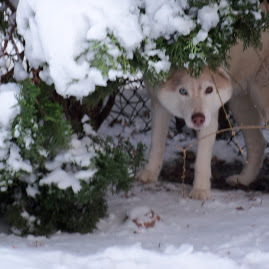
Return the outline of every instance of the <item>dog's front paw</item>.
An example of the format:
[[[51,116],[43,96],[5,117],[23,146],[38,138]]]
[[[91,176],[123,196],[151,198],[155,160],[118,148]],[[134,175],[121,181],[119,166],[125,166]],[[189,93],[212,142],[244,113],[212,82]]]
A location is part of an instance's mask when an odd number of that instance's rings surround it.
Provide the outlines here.
[[[189,196],[192,199],[200,200],[204,201],[209,199],[211,195],[209,188],[208,190],[206,189],[199,189],[193,188],[190,193]]]
[[[158,177],[158,174],[152,171],[145,168],[145,169],[142,170],[137,174],[136,179],[141,182],[148,183],[152,182],[156,182]]]
[[[244,186],[248,186],[253,180],[246,177],[247,176],[241,175],[235,175],[228,177],[226,180],[227,183],[232,186],[242,185]]]

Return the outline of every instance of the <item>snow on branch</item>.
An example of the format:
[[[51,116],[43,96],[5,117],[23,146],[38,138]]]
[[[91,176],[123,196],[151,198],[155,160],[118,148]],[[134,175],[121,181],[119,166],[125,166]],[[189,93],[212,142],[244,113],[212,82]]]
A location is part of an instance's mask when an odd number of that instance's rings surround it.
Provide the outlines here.
[[[265,19],[258,7],[258,1],[246,0],[242,1],[228,0],[201,1],[173,0],[75,0],[71,1],[59,0],[20,0],[17,11],[17,20],[18,30],[25,40],[25,54],[31,65],[35,68],[42,67],[40,77],[48,83],[54,83],[58,93],[64,96],[75,96],[79,98],[86,96],[95,90],[96,86],[106,86],[108,81],[113,81],[121,79],[136,79],[144,76],[153,83],[164,80],[171,68],[187,67],[193,75],[197,75],[204,66],[208,65],[213,69],[226,62],[228,49],[237,42],[238,38],[243,40],[246,45],[259,45],[260,32],[266,26]]]

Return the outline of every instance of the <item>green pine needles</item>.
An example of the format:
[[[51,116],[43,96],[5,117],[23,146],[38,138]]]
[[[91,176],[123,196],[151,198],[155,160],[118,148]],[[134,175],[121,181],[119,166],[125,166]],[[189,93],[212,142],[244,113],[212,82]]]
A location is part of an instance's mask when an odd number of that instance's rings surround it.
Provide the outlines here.
[[[12,131],[15,142],[20,147],[20,153],[23,159],[30,160],[32,166],[44,166],[45,160],[53,158],[60,151],[69,147],[72,131],[70,123],[66,119],[63,113],[61,105],[50,100],[50,95],[52,92],[46,84],[42,83],[41,87],[37,87],[29,81],[22,82],[21,92],[18,97],[18,104],[20,107],[20,112],[12,123]]]

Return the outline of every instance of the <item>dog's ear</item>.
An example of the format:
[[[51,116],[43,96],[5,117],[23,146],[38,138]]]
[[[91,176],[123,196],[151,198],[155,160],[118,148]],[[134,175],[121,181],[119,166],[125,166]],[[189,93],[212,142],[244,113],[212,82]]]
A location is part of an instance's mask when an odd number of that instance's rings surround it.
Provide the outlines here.
[[[219,67],[213,75],[214,77],[214,81],[219,91],[221,98],[224,103],[228,101],[231,97],[232,93],[232,83],[231,78],[227,72],[221,67]]]
[[[231,79],[230,75],[226,72],[224,68],[220,67],[218,68],[217,69],[216,74],[224,79],[227,79],[225,80],[231,81]]]
[[[231,78],[228,73],[223,69],[225,68],[219,67],[213,75],[214,81],[219,89],[222,89],[231,88]]]

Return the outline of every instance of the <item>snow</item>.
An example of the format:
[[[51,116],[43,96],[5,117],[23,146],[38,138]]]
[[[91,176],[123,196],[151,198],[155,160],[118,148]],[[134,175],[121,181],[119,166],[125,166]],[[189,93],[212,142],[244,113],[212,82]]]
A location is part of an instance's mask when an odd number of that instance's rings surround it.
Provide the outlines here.
[[[16,81],[20,81],[25,80],[28,78],[28,73],[25,71],[21,62],[16,62],[14,65],[14,77]]]
[[[169,183],[161,182],[156,184],[144,185],[136,183],[128,195],[113,196],[108,194],[108,217],[100,221],[96,230],[91,234],[68,234],[59,232],[49,238],[29,236],[24,238],[2,232],[0,236],[0,256],[2,268],[53,268],[57,269],[68,268],[163,268],[168,265],[170,269],[185,268],[195,268],[252,269],[256,268],[263,269],[269,268],[269,245],[268,218],[269,196],[258,192],[228,191],[213,190],[211,200],[204,202],[185,199],[181,196],[181,185],[177,183]],[[138,218],[143,219],[144,214],[152,209],[162,219],[151,228],[139,228],[131,219]],[[190,192],[190,186],[185,185],[185,191]]]
[[[7,83],[9,84],[4,84],[0,85],[0,125],[3,129],[7,127],[8,123],[15,118],[15,117],[19,112],[19,107],[14,107],[17,103],[16,95],[20,93],[20,88],[17,84],[13,83]]]
[[[46,162],[46,168],[49,170],[53,170],[60,167],[65,163],[71,163],[80,165],[82,167],[89,167],[91,164],[91,160],[95,155],[95,151],[92,145],[92,140],[88,137],[83,137],[82,139],[78,139],[76,135],[72,135],[71,145],[71,149],[66,151],[63,151],[58,154],[57,155],[53,161],[50,161]],[[87,126],[89,125],[87,124],[83,124]],[[90,171],[92,171],[91,168]]]
[[[37,190],[38,189],[33,187],[29,185],[28,186],[26,189],[27,195],[34,198],[38,193],[39,195],[39,191]]]
[[[198,23],[202,24],[201,25],[201,31],[200,29],[198,33],[193,39],[193,44],[196,45],[200,42],[204,41],[208,37],[208,33],[212,28],[216,27],[219,22],[219,17],[218,12],[219,6],[216,4],[209,6],[205,6],[198,11]],[[223,7],[223,5],[224,4],[220,3],[220,6]]]
[[[58,188],[62,189],[66,189],[69,187],[71,187],[73,189],[74,193],[77,193],[81,188],[79,181],[75,178],[65,171],[61,169],[56,169],[45,177],[40,180],[40,185],[45,185],[56,184]]]
[[[24,161],[21,156],[19,152],[19,148],[17,146],[13,145],[12,145],[10,149],[10,152],[8,158],[6,162],[8,166],[12,167],[13,170],[17,172],[21,170],[31,173],[33,172],[33,169],[29,161]]]
[[[95,155],[95,150],[92,145],[92,141],[89,137],[85,137],[79,140],[76,135],[73,135],[71,142],[71,149],[58,153],[56,157],[51,161],[46,161],[46,168],[51,171],[49,174],[40,181],[40,184],[54,184],[60,188],[65,189],[71,187],[76,194],[81,188],[80,180],[85,180],[83,181],[89,182],[97,170],[92,168],[92,159]],[[84,127],[89,133],[94,134],[93,130],[90,127],[88,123],[84,123]],[[67,172],[61,169],[62,165],[68,163],[69,163],[71,167]],[[74,167],[78,165],[84,168],[84,170],[81,170]]]
[[[251,12],[254,16],[256,20],[261,20],[262,16],[261,17],[261,12],[257,12],[251,11]]]
[[[218,9],[218,5],[216,4],[215,4],[211,6],[205,6],[198,11],[198,21],[201,25],[202,29],[207,32],[211,29],[217,26],[217,25],[219,21]]]
[[[201,31],[200,29],[198,33],[193,39],[193,44],[196,45],[201,42],[205,40],[206,40],[206,39],[208,36],[208,32],[201,29]],[[191,58],[190,56],[190,59],[192,59],[195,57]]]
[[[155,39],[165,34],[167,37],[177,31],[179,35],[188,35],[191,30],[195,28],[195,23],[190,17],[186,16],[179,17],[178,14],[184,14],[183,9],[187,7],[187,1],[156,0],[158,1],[145,0],[146,15],[141,17],[141,21],[143,26],[143,30],[146,35]]]
[[[18,106],[18,102],[16,97],[20,92],[20,86],[15,83],[8,83],[0,85],[0,151],[1,165],[5,164],[5,169],[12,168],[13,173],[22,170],[32,174],[33,169],[29,161],[24,161],[21,156],[19,148],[13,143],[9,141],[12,136],[10,124],[14,119],[20,112],[20,107]],[[5,187],[1,187],[1,191],[5,191]],[[25,142],[29,143],[31,142],[29,139]]]
[[[14,83],[4,84],[0,85],[0,158],[6,160],[9,165],[11,162],[15,170],[22,167],[28,170],[32,171],[28,164],[22,161],[18,153],[16,148],[12,147],[10,149],[10,155],[8,159],[6,155],[8,150],[7,142],[11,136],[10,123],[16,116],[20,112],[20,108],[17,106],[17,102],[16,95],[18,95],[20,91],[20,87]],[[2,186],[0,190],[4,190]]]
[[[45,257],[38,252],[36,254],[31,260],[27,261],[27,268],[30,268],[38,263],[39,264],[39,268],[58,268],[59,265],[62,268],[98,268],[109,269],[111,268],[126,269],[124,268],[133,269],[137,268],[142,269],[153,268],[160,269],[165,266],[169,266],[172,268],[180,268],[180,267],[188,269],[201,264],[202,260],[204,268],[217,268],[214,266],[219,266],[219,268],[228,268],[232,269],[237,268],[234,263],[228,260],[223,260],[211,254],[197,253],[192,253],[192,251],[187,251],[180,248],[175,250],[168,250],[166,255],[160,255],[156,252],[144,250],[139,246],[135,245],[135,246],[124,248],[119,247],[107,249],[106,251],[93,256],[81,257],[75,257],[71,254],[67,254],[59,252],[53,253],[48,253],[48,257]],[[20,252],[17,259],[13,262],[13,256],[8,252],[1,249],[0,250],[6,259],[2,266],[10,266],[4,268],[17,268],[14,266],[20,266],[26,260]],[[175,267],[175,263],[178,267]]]

